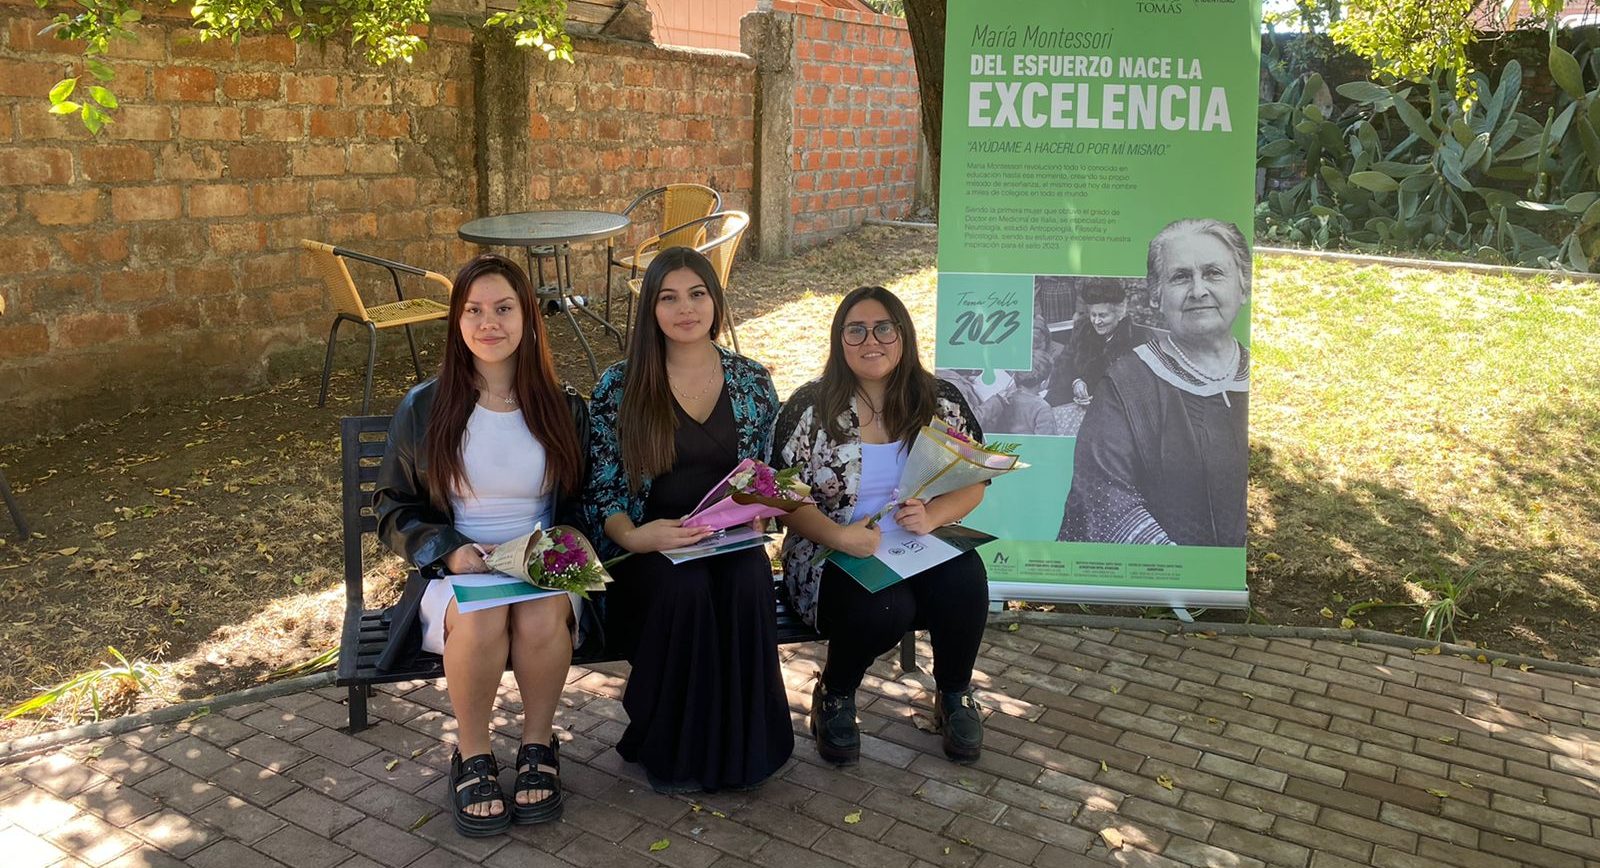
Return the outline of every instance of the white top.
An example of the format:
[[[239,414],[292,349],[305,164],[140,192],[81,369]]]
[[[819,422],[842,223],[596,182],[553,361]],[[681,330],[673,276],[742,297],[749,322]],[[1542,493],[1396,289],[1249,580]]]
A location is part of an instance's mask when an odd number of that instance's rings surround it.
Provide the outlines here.
[[[857,493],[857,498],[851,522],[855,522],[877,513],[888,503],[898,485],[907,457],[901,443],[871,444],[862,442],[861,478]],[[899,528],[891,512],[880,520],[878,527],[885,532]]]
[[[463,475],[470,484],[468,491],[452,495],[453,523],[456,529],[473,541],[482,544],[498,544],[533,531],[536,523],[549,527],[551,499],[546,480],[546,450],[528,429],[520,411],[498,412],[475,405],[463,435],[462,449]]]

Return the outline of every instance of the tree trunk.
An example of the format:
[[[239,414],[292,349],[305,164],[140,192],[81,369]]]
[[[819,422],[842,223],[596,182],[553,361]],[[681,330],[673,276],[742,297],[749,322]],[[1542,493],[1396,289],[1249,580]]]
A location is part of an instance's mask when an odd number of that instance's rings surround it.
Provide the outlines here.
[[[946,33],[946,0],[905,0],[905,15],[919,81],[922,132],[926,140],[930,165],[934,208],[937,214],[939,192],[941,147],[944,46]]]

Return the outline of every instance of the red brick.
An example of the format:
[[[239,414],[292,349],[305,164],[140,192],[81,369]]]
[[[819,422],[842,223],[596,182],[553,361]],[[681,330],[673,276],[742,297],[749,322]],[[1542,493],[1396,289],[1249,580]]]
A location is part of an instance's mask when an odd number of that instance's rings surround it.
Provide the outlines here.
[[[90,347],[117,340],[127,335],[130,323],[128,316],[103,313],[63,315],[55,320],[57,345],[61,349],[72,349]]]
[[[427,237],[427,222],[425,213],[420,210],[409,209],[402,211],[380,215],[378,219],[378,236],[383,239],[398,240]]]
[[[310,115],[310,135],[315,138],[336,138],[343,139],[353,137],[357,126],[357,118],[354,112],[343,110],[313,110]]]
[[[223,78],[222,87],[224,95],[233,100],[254,100],[277,99],[283,90],[281,76],[269,73],[236,73],[227,75]]]
[[[242,118],[240,110],[231,106],[221,107],[210,106],[206,107],[187,107],[179,109],[179,135],[187,139],[210,140],[239,140],[242,136]]]
[[[330,204],[337,210],[366,209],[371,201],[369,182],[355,179],[317,180],[312,189],[312,198],[319,205],[326,203]]]
[[[389,112],[369,111],[364,114],[365,129],[368,136],[380,138],[407,138],[410,134],[410,115],[406,112],[393,113]]]
[[[331,221],[327,228],[325,240],[330,243],[342,244],[360,240],[370,240],[376,237],[376,216],[370,213],[358,213],[344,216],[340,219]]]
[[[116,220],[127,222],[154,220],[169,220],[180,216],[182,211],[182,199],[180,187],[172,185],[150,187],[127,187],[112,190],[112,213]]]
[[[417,188],[416,179],[409,177],[391,177],[365,182],[370,190],[374,204],[399,206],[405,208],[411,208],[417,205]]]
[[[197,218],[203,218],[237,216],[247,213],[249,209],[249,198],[247,189],[240,185],[230,184],[195,185],[189,188],[189,216]]]
[[[49,349],[48,329],[42,324],[0,325],[0,359],[11,358],[23,358],[44,355]]]
[[[241,284],[254,288],[297,282],[300,278],[299,270],[302,259],[298,252],[286,252],[253,257],[241,263]]]
[[[106,146],[85,149],[82,156],[84,176],[87,180],[112,182],[145,181],[154,179],[154,158],[150,151],[136,146]]]
[[[252,107],[245,111],[245,135],[277,141],[293,141],[303,137],[305,126],[304,111],[299,109],[259,108]]]
[[[45,95],[57,82],[71,74],[70,67],[58,61],[0,59],[0,96],[12,96],[38,99]]]
[[[165,221],[156,223],[146,223],[133,228],[132,245],[136,260],[142,263],[154,263],[163,264],[196,259],[209,252],[206,236],[187,223],[176,221]]]
[[[171,139],[173,122],[171,109],[163,106],[149,106],[125,105],[117,110],[115,122],[105,129],[113,139],[144,141],[165,141]]]
[[[184,66],[169,66],[155,69],[153,75],[154,97],[159,101],[189,101],[210,102],[216,98],[217,80],[216,73],[204,67]]]
[[[229,149],[227,156],[228,176],[235,179],[248,179],[279,178],[288,174],[289,159],[287,149],[281,145],[247,145]]]
[[[229,292],[235,288],[235,283],[232,273],[227,267],[214,265],[177,268],[174,273],[173,282],[175,291],[180,298],[191,296]]]
[[[0,152],[0,186],[21,186],[58,185],[71,183],[72,178],[72,157],[69,151],[59,148],[2,148]]]
[[[171,41],[171,50],[173,58],[209,60],[231,60],[234,55],[234,47],[230,39],[212,39],[202,40],[197,31],[181,29],[173,31]]]
[[[108,232],[102,226],[81,232],[58,234],[56,239],[62,249],[74,263],[90,266],[122,262],[128,257],[128,232],[124,227]]]
[[[0,110],[0,141],[9,142],[15,138],[15,123],[10,110]]]
[[[67,191],[33,192],[26,194],[25,203],[27,208],[41,225],[84,225],[92,222],[100,216],[103,196],[101,190],[87,190],[75,192]]]
[[[300,213],[308,211],[309,187],[304,181],[286,180],[256,185],[251,192],[252,206],[256,214],[268,215]]]
[[[348,77],[343,80],[345,102],[350,105],[389,105],[392,101],[392,94],[388,78],[366,77],[354,78]]]
[[[104,302],[115,304],[152,301],[170,295],[167,272],[163,269],[125,269],[105,275],[102,282],[101,297]]]
[[[378,145],[354,144],[349,146],[350,172],[358,174],[391,174],[399,171],[400,167],[395,146],[390,144]]]
[[[213,147],[189,144],[185,145],[170,145],[163,147],[157,161],[159,172],[164,180],[215,180],[223,175],[223,163],[221,153]]]
[[[9,229],[4,244],[0,244],[0,272],[9,275],[43,270],[51,267],[50,247],[44,238],[35,236],[20,237],[11,234]]]
[[[219,254],[224,255],[259,251],[266,247],[266,227],[264,223],[256,222],[213,225],[209,227],[208,234],[212,249]]]
[[[166,28],[161,25],[137,23],[129,27],[134,39],[118,39],[112,40],[106,56],[117,59],[148,60],[165,60],[167,56],[166,51]]]
[[[241,39],[238,46],[240,60],[247,62],[257,61],[290,64],[296,61],[296,48],[293,41],[280,33],[262,36],[247,36]]]
[[[200,312],[196,305],[188,301],[161,303],[138,311],[136,322],[139,334],[148,336],[181,330],[198,328],[200,324]]]
[[[285,75],[284,80],[286,88],[286,102],[319,105],[336,105],[338,101],[338,78],[326,75]]]
[[[336,146],[304,146],[291,153],[292,173],[296,175],[332,175],[343,174],[345,167],[345,160],[343,148]]]

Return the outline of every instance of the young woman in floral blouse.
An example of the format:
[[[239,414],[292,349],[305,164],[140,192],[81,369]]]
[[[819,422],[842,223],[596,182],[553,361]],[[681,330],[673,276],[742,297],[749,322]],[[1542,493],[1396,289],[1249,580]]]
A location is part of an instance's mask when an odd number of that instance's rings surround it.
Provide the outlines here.
[[[622,700],[630,722],[617,747],[624,759],[643,764],[653,787],[666,793],[753,787],[772,775],[792,754],[793,736],[777,652],[772,578],[769,560],[760,546],[674,565],[659,552],[704,540],[708,531],[684,526],[681,519],[744,458],[767,459],[778,400],[768,372],[759,364],[713,344],[725,319],[726,304],[715,272],[704,256],[686,247],[664,249],[646,269],[628,357],[603,373],[592,398],[588,517],[606,558],[625,551],[633,554],[612,569],[615,581],[609,592],[608,636],[623,643],[633,668]]]
[[[945,753],[956,761],[976,761],[982,745],[982,723],[970,682],[988,606],[987,578],[980,556],[971,551],[872,594],[837,566],[816,558],[819,545],[863,558],[875,552],[883,529],[896,526],[921,534],[964,518],[982,500],[983,485],[970,486],[926,501],[907,500],[875,527],[868,523],[892,498],[909,449],[920,428],[935,419],[977,441],[983,434],[958,389],[926,372],[919,361],[913,324],[901,300],[884,287],[862,287],[846,295],[833,318],[828,356],[822,377],[799,388],[784,406],[773,440],[777,467],[801,466],[801,479],[812,486],[817,505],[804,507],[784,519],[789,531],[783,548],[786,579],[798,612],[829,640],[828,659],[814,694],[810,723],[823,759],[844,765],[859,758],[859,733],[853,695],[870,663],[914,627],[930,630],[935,662],[936,716],[942,727]]]

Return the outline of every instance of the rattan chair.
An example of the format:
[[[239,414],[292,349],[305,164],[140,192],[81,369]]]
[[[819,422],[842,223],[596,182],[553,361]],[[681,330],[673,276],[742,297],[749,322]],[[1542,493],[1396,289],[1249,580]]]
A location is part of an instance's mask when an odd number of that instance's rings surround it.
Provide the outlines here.
[[[368,353],[361,415],[368,413],[372,391],[378,329],[398,327],[405,329],[417,379],[423,376],[411,325],[428,321],[444,319],[448,316],[448,305],[429,298],[406,298],[401,287],[400,274],[419,276],[443,289],[447,300],[452,284],[451,280],[441,274],[412,266],[359,253],[312,240],[302,240],[301,245],[310,258],[332,297],[336,313],[330,329],[317,407],[323,407],[326,401],[338,330],[344,322],[361,323],[368,332]],[[398,301],[369,307],[363,302],[345,263],[347,259],[387,268],[392,280]]]
[[[0,496],[4,501],[11,518],[24,541],[31,537],[31,533],[24,517],[10,487],[3,470],[0,470]],[[4,295],[0,293],[0,316],[5,313],[5,300]]]
[[[607,252],[606,318],[610,320],[610,290],[613,269],[624,269],[629,279],[638,277],[655,253],[649,252],[641,259],[638,250],[652,241],[657,241],[656,249],[674,246],[696,246],[705,242],[706,228],[703,219],[721,210],[721,196],[716,190],[704,185],[686,183],[663,186],[643,193],[621,212],[630,217],[659,199],[661,229],[654,235],[634,247],[634,254],[617,256],[615,245],[608,241]]]
[[[693,246],[710,261],[727,297],[732,264],[743,236],[750,223],[750,217],[745,211],[727,210],[702,217],[678,227],[686,231],[697,228],[703,234],[714,224],[719,224],[717,236]],[[659,250],[676,245],[664,243],[663,236],[655,236],[642,243],[635,251],[634,259],[653,259]],[[642,289],[642,278],[634,277],[629,280],[628,326],[631,330],[633,301]],[[739,350],[734,316],[731,303],[727,307],[727,326],[735,352]]]

